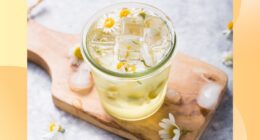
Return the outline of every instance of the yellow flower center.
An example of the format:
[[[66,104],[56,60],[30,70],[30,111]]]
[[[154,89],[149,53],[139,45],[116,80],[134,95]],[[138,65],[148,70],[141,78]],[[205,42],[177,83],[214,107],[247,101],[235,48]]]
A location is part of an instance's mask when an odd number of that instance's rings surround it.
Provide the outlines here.
[[[126,64],[126,62],[119,62],[117,65],[117,69],[122,69],[120,68]]]
[[[83,59],[83,56],[82,55],[79,47],[77,47],[74,51],[74,56],[81,60]]]
[[[53,132],[56,126],[56,124],[55,123],[51,123],[49,127],[49,131],[52,132]]]
[[[114,26],[115,22],[113,18],[107,18],[104,23],[104,26],[108,28],[110,28]]]
[[[120,18],[126,17],[131,13],[129,9],[125,8],[123,8],[120,12]]]
[[[176,127],[172,125],[172,127],[171,125],[168,129],[168,136],[169,134],[172,138],[176,136],[175,135],[174,130],[177,129]]]
[[[233,23],[234,22],[230,21],[227,26],[227,27],[229,30],[233,30]]]

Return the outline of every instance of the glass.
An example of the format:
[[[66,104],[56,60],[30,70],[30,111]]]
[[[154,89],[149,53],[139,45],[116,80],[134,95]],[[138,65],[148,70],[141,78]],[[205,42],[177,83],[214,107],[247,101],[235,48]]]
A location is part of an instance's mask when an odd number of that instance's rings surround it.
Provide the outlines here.
[[[90,64],[96,88],[99,94],[100,100],[105,110],[111,115],[119,119],[132,121],[136,120],[140,120],[148,117],[155,113],[161,106],[163,104],[166,92],[171,63],[176,43],[176,36],[170,19],[160,10],[150,5],[138,3],[121,3],[107,7],[95,14],[88,22],[83,32],[81,49],[84,59]],[[108,34],[103,33],[94,28],[93,30],[93,23],[100,17],[109,11],[120,8],[125,8],[123,7],[132,8],[142,8],[156,13],[164,21],[162,22],[152,16],[148,21],[149,25],[153,25],[160,27],[161,22],[166,25],[165,28],[149,29],[142,30],[143,26],[141,23],[133,24],[132,19],[130,18],[124,20],[121,27],[122,34],[116,38]],[[123,46],[118,51],[117,59],[122,60],[134,61],[140,57],[140,52],[145,53],[145,52],[154,51],[155,58],[161,60],[154,66],[139,72],[127,73],[117,72],[106,68],[112,65],[113,48],[115,39],[118,46]],[[135,41],[142,41],[149,45],[145,48],[148,50],[143,50],[137,45],[134,46],[130,55],[124,56],[125,52],[124,45],[130,42],[126,39],[132,39]],[[166,34],[170,36],[163,46],[170,46],[168,47],[155,47],[163,43],[157,36],[153,36],[158,30],[162,34]],[[145,63],[148,65],[153,63],[152,58],[146,56]],[[101,52],[102,58],[96,61],[96,55],[91,54]],[[157,50],[167,49],[166,54],[156,53]],[[101,35],[104,42],[98,43]],[[89,42],[91,42],[91,47]],[[91,31],[95,30],[95,32]]]

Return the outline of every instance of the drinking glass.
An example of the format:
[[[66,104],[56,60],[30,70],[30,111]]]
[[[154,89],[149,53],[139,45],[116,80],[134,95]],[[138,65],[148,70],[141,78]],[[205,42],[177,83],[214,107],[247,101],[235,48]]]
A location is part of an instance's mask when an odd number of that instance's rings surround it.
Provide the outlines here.
[[[171,61],[173,57],[176,43],[176,37],[172,23],[168,17],[160,10],[152,6],[146,4],[138,3],[120,3],[108,7],[98,12],[92,16],[86,25],[83,32],[82,39],[81,51],[86,62],[88,62],[91,68],[95,86],[99,94],[100,100],[106,112],[114,117],[119,119],[131,121],[140,120],[148,117],[155,113],[159,109],[163,103],[167,90],[167,86],[170,69],[171,65]],[[152,67],[143,71],[131,73],[122,73],[110,70],[98,64],[94,59],[88,47],[88,31],[92,29],[92,24],[100,17],[113,9],[124,8],[124,7],[131,8],[142,8],[153,12],[157,14],[160,18],[164,20],[170,33],[170,41],[169,48],[167,52],[159,63]]]

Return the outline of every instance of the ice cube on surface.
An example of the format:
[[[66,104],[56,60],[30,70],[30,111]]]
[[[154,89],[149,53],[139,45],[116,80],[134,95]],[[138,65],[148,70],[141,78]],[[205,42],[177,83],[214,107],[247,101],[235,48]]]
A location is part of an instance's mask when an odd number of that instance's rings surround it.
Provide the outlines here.
[[[126,18],[122,20],[121,27],[121,34],[124,35],[128,35],[143,36],[144,30],[144,25],[143,21],[135,19],[136,18]]]
[[[115,53],[116,59],[118,59],[120,61],[134,61],[139,60],[141,59],[140,52],[141,47],[143,43],[142,42],[142,38],[137,36],[127,35],[121,35],[116,38]]]
[[[151,46],[155,46],[160,45],[166,40],[169,40],[169,33],[168,28],[165,22],[165,21],[158,17],[150,16],[150,17],[146,19],[144,25],[145,25],[144,34],[144,42],[149,45]]]

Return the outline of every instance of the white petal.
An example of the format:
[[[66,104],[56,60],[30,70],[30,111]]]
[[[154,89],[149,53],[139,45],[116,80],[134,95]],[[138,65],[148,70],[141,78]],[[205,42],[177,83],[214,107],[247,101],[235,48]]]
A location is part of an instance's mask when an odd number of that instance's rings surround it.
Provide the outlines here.
[[[75,49],[75,45],[74,47],[69,48],[68,55],[69,58],[72,57]]]
[[[167,138],[171,138],[171,136],[167,134],[163,135],[159,135],[161,136],[159,137],[164,139]]]
[[[164,130],[160,130],[159,133],[159,135],[163,135],[168,134],[168,132]]]
[[[166,123],[170,125],[172,124],[172,121],[169,119],[168,120],[167,118]],[[174,121],[173,123],[175,124]]]
[[[175,136],[171,139],[174,140],[179,140],[180,136],[180,130],[178,129],[174,129],[174,132]]]
[[[55,136],[56,138],[57,132],[52,132],[50,133],[45,134],[42,138],[44,139],[42,140],[54,140]]]
[[[74,66],[79,66],[80,65],[82,61],[77,58],[73,55],[70,59],[71,60],[69,60],[71,65]]]
[[[167,123],[169,119],[164,119],[161,121]]]
[[[161,123],[163,122],[159,123],[159,127],[160,125],[162,128],[166,128],[170,125],[166,123]]]
[[[232,39],[233,34],[233,30],[227,30],[223,31],[223,33],[227,38],[228,39]]]
[[[229,35],[231,32],[231,30],[224,30],[223,33],[225,35]]]
[[[173,114],[169,113],[169,117],[170,121],[174,123],[175,125],[175,116],[174,118]]]

